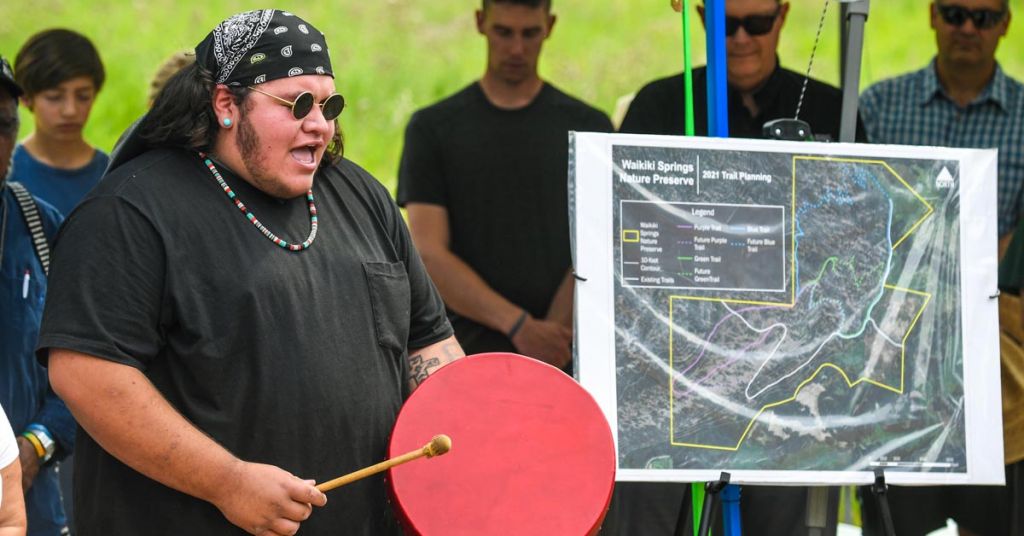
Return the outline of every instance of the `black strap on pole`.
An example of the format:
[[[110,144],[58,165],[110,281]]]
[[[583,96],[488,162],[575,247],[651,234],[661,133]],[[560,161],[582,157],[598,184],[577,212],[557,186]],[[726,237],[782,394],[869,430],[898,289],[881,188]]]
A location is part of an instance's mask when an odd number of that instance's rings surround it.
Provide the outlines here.
[[[895,531],[887,496],[887,486],[884,475],[884,468],[878,467],[874,469],[875,480],[871,488],[872,493],[876,497],[881,515],[885,536],[895,536]]]
[[[702,509],[700,522],[698,536],[709,536],[711,528],[720,499],[720,493],[729,483],[731,476],[728,472],[722,472],[719,480],[705,483],[705,500]]]
[[[25,223],[29,231],[36,254],[45,274],[48,274],[50,255],[49,243],[44,231],[43,225],[38,206],[32,196],[24,186],[17,182],[8,183],[18,203]]]

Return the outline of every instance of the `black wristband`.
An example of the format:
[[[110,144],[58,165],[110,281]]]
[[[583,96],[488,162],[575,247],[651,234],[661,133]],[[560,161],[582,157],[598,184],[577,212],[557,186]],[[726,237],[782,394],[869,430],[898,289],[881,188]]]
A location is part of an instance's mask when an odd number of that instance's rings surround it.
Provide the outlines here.
[[[525,322],[528,316],[527,311],[523,310],[522,313],[511,328],[506,334],[507,338],[511,340],[518,332],[521,328]]]

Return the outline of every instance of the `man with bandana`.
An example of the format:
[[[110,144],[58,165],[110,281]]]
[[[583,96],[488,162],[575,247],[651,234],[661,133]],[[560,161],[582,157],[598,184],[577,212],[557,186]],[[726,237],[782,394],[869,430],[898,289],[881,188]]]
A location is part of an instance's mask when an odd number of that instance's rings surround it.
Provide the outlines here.
[[[294,534],[302,524],[302,534],[396,534],[397,528],[380,474],[333,492],[330,502],[312,484],[380,461],[386,454],[387,440],[404,397],[436,369],[462,355],[437,294],[411,242],[399,211],[383,187],[361,167],[340,158],[341,139],[336,120],[342,109],[323,33],[287,11],[259,10],[237,14],[218,25],[196,48],[196,62],[170,79],[150,111],[116,150],[106,177],[72,213],[57,238],[49,293],[39,344],[39,358],[49,363],[51,381],[83,426],[77,444],[75,533],[81,536],[119,534],[175,535]]]
[[[0,57],[0,269],[2,273],[0,288],[0,317],[3,321],[0,330],[0,405],[5,409],[17,436],[29,536],[57,536],[67,531],[56,463],[72,451],[76,425],[68,409],[50,387],[45,369],[38,364],[33,356],[47,285],[44,261],[48,256],[45,246],[56,233],[62,219],[56,208],[29,195],[20,184],[7,181],[19,127],[17,98],[23,94],[6,60]]]

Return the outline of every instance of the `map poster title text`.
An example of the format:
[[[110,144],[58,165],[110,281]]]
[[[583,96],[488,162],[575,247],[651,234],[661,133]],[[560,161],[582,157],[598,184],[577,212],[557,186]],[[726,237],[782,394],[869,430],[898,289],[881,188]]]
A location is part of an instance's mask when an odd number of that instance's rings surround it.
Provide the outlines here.
[[[620,183],[640,185],[653,185],[686,186],[690,187],[699,186],[699,180],[721,180],[745,182],[758,182],[768,184],[772,184],[772,175],[765,173],[755,173],[724,169],[708,169],[700,170],[699,163],[686,163],[653,159],[622,159],[619,163],[616,174]]]

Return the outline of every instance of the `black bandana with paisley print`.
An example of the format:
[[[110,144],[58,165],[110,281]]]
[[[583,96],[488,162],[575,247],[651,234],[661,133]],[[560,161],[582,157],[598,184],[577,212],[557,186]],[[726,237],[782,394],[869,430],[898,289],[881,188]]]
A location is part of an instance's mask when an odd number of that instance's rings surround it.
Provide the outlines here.
[[[307,74],[319,74],[334,77],[324,34],[300,18],[288,12],[267,9],[250,11],[237,14],[220,23],[195,49],[197,62],[213,73],[216,83],[231,86],[251,86],[277,79]]]

